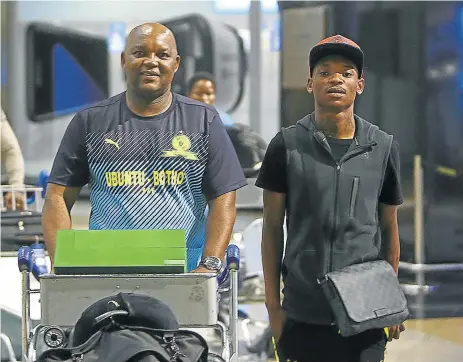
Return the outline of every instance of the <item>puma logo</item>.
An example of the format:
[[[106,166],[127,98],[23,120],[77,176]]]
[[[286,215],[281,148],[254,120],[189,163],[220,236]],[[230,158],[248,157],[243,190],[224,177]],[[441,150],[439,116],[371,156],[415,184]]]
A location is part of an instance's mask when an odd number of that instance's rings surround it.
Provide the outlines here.
[[[105,141],[105,143],[113,145],[119,150],[120,148],[119,144],[116,142],[108,138],[106,138]]]

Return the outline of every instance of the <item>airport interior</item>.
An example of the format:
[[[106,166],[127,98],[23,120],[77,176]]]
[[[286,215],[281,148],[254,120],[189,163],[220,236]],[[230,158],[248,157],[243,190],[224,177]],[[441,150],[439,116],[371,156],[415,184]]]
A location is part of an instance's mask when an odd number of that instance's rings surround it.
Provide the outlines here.
[[[230,242],[239,249],[239,270],[230,270],[228,289],[224,291],[217,307],[215,284],[193,288],[184,298],[213,301],[187,313],[181,303],[172,305],[173,310],[196,322],[194,314],[213,313],[212,324],[233,326],[218,333],[212,328],[200,329],[211,350],[218,356],[224,347],[229,355],[207,361],[278,361],[266,308],[261,248],[264,203],[263,190],[255,185],[268,145],[281,128],[292,126],[316,108],[314,97],[307,92],[310,49],[323,39],[338,34],[351,39],[361,47],[365,58],[363,74],[366,89],[355,101],[355,113],[392,135],[399,146],[400,174],[403,202],[398,208],[400,255],[398,279],[410,313],[400,337],[387,343],[384,362],[463,362],[463,143],[463,40],[463,1],[276,1],[270,0],[138,1],[23,1],[1,1],[1,106],[18,142],[24,162],[24,188],[11,189],[6,175],[2,134],[2,199],[0,260],[1,362],[33,362],[44,350],[63,347],[70,336],[62,325],[47,343],[48,326],[43,336],[40,327],[48,321],[78,317],[89,304],[78,288],[47,275],[37,278],[33,271],[21,269],[20,254],[23,246],[43,251],[42,210],[48,177],[65,132],[76,113],[125,91],[127,86],[121,63],[128,33],[136,26],[145,23],[161,23],[170,29],[175,37],[181,61],[172,83],[172,92],[189,97],[189,80],[200,71],[210,73],[215,79],[215,106],[231,118],[226,127],[248,183],[236,193],[236,220]],[[72,230],[89,230],[92,205],[92,189],[85,185],[71,210]],[[26,211],[10,210],[3,201],[10,191],[27,194]],[[149,283],[142,280],[134,287],[118,287],[130,279],[123,279],[111,293],[150,289]],[[175,284],[165,277],[160,295]],[[199,322],[180,323],[198,328]]]

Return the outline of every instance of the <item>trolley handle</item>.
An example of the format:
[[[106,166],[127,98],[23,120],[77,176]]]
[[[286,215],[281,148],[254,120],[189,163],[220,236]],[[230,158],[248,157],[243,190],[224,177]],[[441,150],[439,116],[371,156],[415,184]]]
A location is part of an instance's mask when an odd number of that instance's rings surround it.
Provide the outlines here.
[[[18,267],[21,273],[22,272],[29,272],[32,270],[33,256],[33,252],[31,247],[27,246],[22,246],[18,251]]]
[[[38,178],[36,182],[36,186],[39,188],[41,198],[43,199],[45,198],[49,175],[48,171],[44,170],[41,170],[39,174]],[[32,204],[38,198],[38,194],[37,193],[33,193],[32,195],[28,197],[27,202],[28,204]]]
[[[218,282],[219,286],[223,284],[228,281],[230,275],[230,271],[238,271],[240,267],[240,248],[236,245],[232,244],[227,248],[226,255],[226,264],[224,270],[217,277]],[[21,272],[32,272],[33,266],[33,251],[31,247],[27,246],[22,246],[18,251],[18,267]]]
[[[226,264],[224,269],[221,274],[217,277],[219,286],[223,284],[228,281],[231,270],[238,271],[240,266],[240,248],[236,245],[232,244],[228,246],[226,253]]]

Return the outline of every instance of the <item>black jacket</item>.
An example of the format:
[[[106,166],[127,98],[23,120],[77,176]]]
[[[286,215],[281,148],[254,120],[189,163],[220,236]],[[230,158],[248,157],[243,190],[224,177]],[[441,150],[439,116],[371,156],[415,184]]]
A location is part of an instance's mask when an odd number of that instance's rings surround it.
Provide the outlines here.
[[[325,136],[315,127],[313,114],[309,114],[294,126],[283,129],[287,155],[287,173],[289,190],[287,196],[287,239],[283,265],[284,295],[283,306],[290,318],[308,323],[323,324],[332,324],[333,320],[329,307],[316,280],[331,270],[338,270],[346,266],[364,261],[378,259],[381,246],[378,218],[378,202],[393,137],[355,115],[356,127],[355,140],[338,164],[335,160]]]

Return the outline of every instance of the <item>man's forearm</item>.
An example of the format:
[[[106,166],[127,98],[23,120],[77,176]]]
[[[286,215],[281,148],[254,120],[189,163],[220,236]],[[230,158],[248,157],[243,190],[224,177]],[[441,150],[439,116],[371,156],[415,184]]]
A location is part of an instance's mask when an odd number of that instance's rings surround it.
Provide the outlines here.
[[[8,184],[14,186],[23,186],[25,177],[25,173],[24,162],[20,151],[18,152],[8,152],[8,155],[5,155],[4,167],[6,171],[8,179]]]
[[[24,183],[25,169],[24,164],[24,160],[18,140],[7,119],[2,109],[1,116],[1,142],[2,162],[4,163],[4,167],[8,177],[8,184],[16,186],[22,186]]]
[[[384,233],[385,241],[388,245],[386,259],[390,263],[396,274],[398,274],[399,263],[400,257],[400,244],[398,228],[397,226],[391,226],[384,229]]]
[[[24,183],[25,173],[24,160],[18,143],[16,148],[14,144],[7,148],[2,156],[2,158],[4,161],[4,167],[7,174],[8,180],[8,185],[18,186],[22,186]],[[2,137],[3,140],[3,134]]]
[[[65,229],[71,229],[72,226],[69,212],[63,197],[59,195],[52,195],[46,198],[43,209],[42,220],[42,224],[44,239],[52,265],[53,265],[56,245],[56,238],[58,230]]]
[[[221,259],[223,259],[231,238],[236,217],[235,196],[223,195],[211,203],[208,216],[206,240],[203,252],[203,256],[215,256]]]
[[[268,309],[272,309],[281,305],[280,291],[281,287],[280,285],[283,249],[283,227],[273,228],[267,227],[264,223],[261,248],[263,269],[265,286],[265,302]]]

